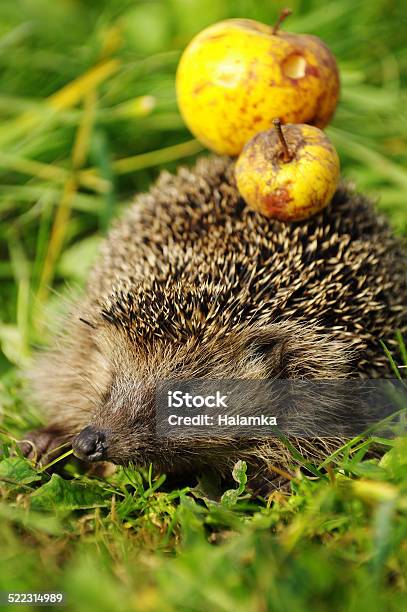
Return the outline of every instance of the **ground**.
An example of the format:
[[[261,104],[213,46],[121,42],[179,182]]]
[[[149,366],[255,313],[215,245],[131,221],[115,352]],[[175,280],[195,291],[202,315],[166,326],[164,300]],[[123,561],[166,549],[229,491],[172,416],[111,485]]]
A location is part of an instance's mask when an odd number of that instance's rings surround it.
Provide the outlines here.
[[[15,439],[41,422],[37,408],[23,390],[23,375],[35,347],[48,342],[49,331],[63,309],[66,296],[79,292],[104,231],[137,191],[147,188],[162,167],[173,169],[181,162],[190,164],[201,149],[184,128],[175,105],[174,74],[180,51],[194,34],[208,24],[225,17],[242,16],[274,22],[279,9],[276,4],[250,0],[176,0],[141,2],[130,0],[17,0],[0,4],[0,266],[1,288],[0,313],[0,426],[2,449],[0,464],[0,591],[64,590],[70,610],[291,610],[400,610],[407,606],[407,438],[354,440],[322,465],[304,465],[301,456],[293,455],[289,488],[266,499],[247,498],[243,463],[235,468],[236,490],[210,500],[206,482],[192,489],[173,489],[161,474],[122,468],[105,479],[86,473],[71,461],[63,477],[34,467],[15,452]],[[405,120],[407,59],[401,2],[336,0],[304,0],[291,3],[294,13],[284,28],[321,36],[337,56],[342,76],[341,103],[328,132],[340,153],[343,176],[373,197],[399,234],[407,234],[407,161]],[[372,442],[381,447],[382,457],[367,458],[367,451]]]

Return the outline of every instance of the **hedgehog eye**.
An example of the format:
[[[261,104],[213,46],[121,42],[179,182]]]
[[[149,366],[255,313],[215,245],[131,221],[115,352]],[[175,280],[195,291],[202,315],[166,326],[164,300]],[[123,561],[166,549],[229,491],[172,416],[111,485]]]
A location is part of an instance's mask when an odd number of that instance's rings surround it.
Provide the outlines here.
[[[261,330],[256,330],[247,342],[247,348],[250,359],[263,362],[268,377],[284,377],[288,376],[292,354],[289,340],[286,334],[283,334],[281,329],[272,327]]]
[[[264,358],[268,356],[272,353],[275,348],[275,343],[263,341],[256,340],[251,343],[249,347],[251,356],[256,359],[260,358]]]
[[[251,340],[249,343],[249,352],[252,359],[260,360],[268,362],[268,368],[271,374],[282,369],[285,361],[284,356],[285,352],[284,348],[286,344],[280,340],[273,338],[261,337],[261,336]]]

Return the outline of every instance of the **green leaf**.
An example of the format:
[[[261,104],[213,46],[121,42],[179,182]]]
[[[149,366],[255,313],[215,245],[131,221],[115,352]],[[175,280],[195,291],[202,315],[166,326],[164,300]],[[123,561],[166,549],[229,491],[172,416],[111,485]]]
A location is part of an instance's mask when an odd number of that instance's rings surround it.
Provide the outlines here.
[[[222,496],[221,499],[222,506],[223,505],[227,507],[231,507],[234,506],[237,502],[239,497],[238,492],[236,489],[231,489],[226,491],[225,492]]]
[[[31,495],[31,508],[36,509],[47,509],[54,508],[60,510],[72,510],[99,507],[110,506],[110,493],[104,489],[102,485],[94,481],[87,479],[67,481],[62,478],[57,474],[53,474],[50,480]]]
[[[396,438],[394,447],[382,457],[379,465],[397,481],[407,481],[407,437]]]
[[[232,477],[238,484],[238,488],[225,491],[221,498],[221,504],[227,507],[231,507],[235,505],[242,494],[244,492],[247,481],[247,477],[246,473],[247,469],[247,465],[245,461],[239,460],[234,466],[232,473]]]
[[[9,457],[0,461],[0,480],[17,484],[27,484],[41,480],[41,475],[39,475],[30,463],[30,462],[20,457]]]
[[[386,472],[383,468],[379,466],[373,461],[369,461],[367,460],[353,465],[349,465],[345,464],[344,469],[348,470],[353,474],[361,477],[379,480],[386,480]]]
[[[232,472],[232,476],[235,481],[239,484],[238,491],[239,496],[244,491],[247,481],[247,477],[246,473],[247,469],[247,465],[245,461],[239,460],[235,465]]]

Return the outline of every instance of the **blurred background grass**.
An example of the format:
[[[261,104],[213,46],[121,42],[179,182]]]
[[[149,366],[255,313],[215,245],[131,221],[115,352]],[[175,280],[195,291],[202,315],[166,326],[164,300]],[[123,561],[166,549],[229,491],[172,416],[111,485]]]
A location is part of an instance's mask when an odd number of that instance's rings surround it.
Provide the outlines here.
[[[35,412],[21,394],[19,371],[26,365],[33,345],[46,342],[45,323],[53,322],[65,293],[78,291],[112,217],[130,202],[135,192],[146,189],[162,167],[173,169],[180,163],[190,163],[202,149],[184,127],[175,105],[174,74],[181,51],[195,33],[216,20],[242,16],[272,23],[286,3],[258,0],[2,0],[0,6],[0,416],[2,428],[15,435],[37,422]],[[363,497],[347,489],[330,490],[329,483],[302,485],[289,503],[282,498],[267,512],[219,516],[214,509],[206,514],[185,502],[176,518],[174,497],[136,491],[135,496],[146,504],[135,510],[129,501],[118,519],[113,500],[109,516],[101,516],[97,502],[79,516],[77,505],[52,509],[59,517],[23,512],[28,503],[22,487],[1,488],[2,587],[63,588],[67,583],[76,603],[73,609],[149,609],[280,610],[335,609],[360,609],[360,597],[370,610],[401,609],[405,585],[406,549],[400,544],[406,536],[406,522],[396,514],[406,510],[405,445],[388,474],[364,468],[379,487]],[[284,26],[287,30],[312,33],[321,37],[337,56],[342,76],[342,98],[329,132],[340,153],[344,177],[375,198],[399,234],[407,233],[407,114],[407,29],[405,3],[401,0],[292,0],[289,4],[294,13]],[[225,527],[226,533],[243,532],[223,548],[209,547],[202,534],[203,524]],[[167,565],[162,559],[141,551],[159,546],[166,554],[177,549],[182,536],[186,553]],[[338,528],[341,536],[332,545],[331,532]],[[392,591],[392,605],[387,604],[386,594]],[[307,510],[302,517],[295,512],[304,506]],[[269,528],[282,537],[277,543]],[[87,545],[74,553],[82,539]],[[136,524],[129,518],[138,512]],[[52,576],[44,582],[47,568]]]

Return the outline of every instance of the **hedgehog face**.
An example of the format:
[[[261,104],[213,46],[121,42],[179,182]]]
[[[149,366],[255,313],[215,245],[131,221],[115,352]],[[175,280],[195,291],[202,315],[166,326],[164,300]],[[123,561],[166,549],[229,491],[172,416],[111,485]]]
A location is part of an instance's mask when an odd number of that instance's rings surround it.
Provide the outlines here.
[[[344,375],[348,362],[347,352],[340,343],[320,333],[316,326],[283,322],[269,325],[252,324],[242,326],[225,335],[216,326],[206,327],[207,332],[204,337],[185,334],[182,341],[154,338],[138,343],[124,331],[113,326],[104,328],[99,338],[99,345],[110,359],[110,382],[100,400],[98,409],[73,442],[74,453],[87,461],[109,460],[115,463],[126,464],[147,465],[151,462],[160,469],[175,471],[191,464],[198,448],[199,464],[213,463],[213,453],[222,453],[226,440],[169,439],[158,437],[155,430],[156,386],[164,380],[206,379],[210,380],[290,378],[336,378]]]
[[[173,468],[179,457],[182,462],[188,455],[188,442],[180,445],[178,441],[164,440],[157,437],[155,428],[156,387],[164,380],[243,378],[264,378],[271,367],[270,359],[280,360],[280,354],[270,347],[269,364],[265,358],[257,338],[246,330],[222,337],[217,328],[212,327],[212,335],[203,339],[186,333],[183,338],[176,339],[144,338],[139,342],[123,330],[107,324],[98,333],[97,344],[109,363],[109,380],[98,401],[98,408],[87,424],[73,441],[73,448],[76,455],[87,461],[109,460],[115,463],[126,464],[131,462],[137,465],[147,465],[151,462],[163,469]],[[209,444],[212,453],[214,444]]]

